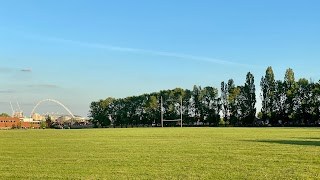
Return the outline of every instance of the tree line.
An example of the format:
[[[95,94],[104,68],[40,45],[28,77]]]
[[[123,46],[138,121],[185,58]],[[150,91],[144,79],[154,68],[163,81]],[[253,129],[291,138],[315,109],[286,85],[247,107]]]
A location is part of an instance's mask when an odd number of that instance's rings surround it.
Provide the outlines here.
[[[236,86],[231,78],[227,83],[222,82],[221,87],[222,94],[220,96],[217,88],[209,86],[203,88],[200,86],[195,85],[192,90],[187,89],[177,88],[170,90],[162,90],[158,92],[123,98],[114,98],[110,97],[106,99],[92,102],[90,106],[89,116],[92,123],[98,127],[109,127],[110,125],[123,127],[134,126],[159,126],[161,123],[160,113],[161,115],[161,100],[162,98],[163,119],[180,119],[180,102],[182,99],[182,114],[184,126],[203,125],[218,126],[221,119],[221,112],[223,112],[225,121],[229,124],[234,125],[247,125],[252,124],[256,113],[255,105],[256,101],[255,93],[254,76],[248,71],[245,84],[241,86]],[[173,126],[177,122],[166,122],[166,125]]]
[[[295,81],[293,69],[287,69],[283,81],[279,80],[275,80],[272,67],[268,67],[265,76],[262,77],[260,82],[261,92],[260,97],[262,101],[262,109],[256,118],[256,92],[254,76],[248,71],[244,85],[235,85],[234,80],[230,79],[226,82],[221,82],[220,93],[217,88],[209,86],[203,88],[200,86],[195,85],[192,90],[179,88],[167,90],[123,98],[114,98],[110,97],[106,99],[92,102],[90,106],[89,116],[92,123],[97,127],[107,127],[112,126],[116,127],[141,126],[159,126],[161,123],[161,98],[163,99],[162,103],[162,107],[164,119],[180,119],[180,102],[182,99],[182,114],[184,126],[193,126],[197,125],[218,126],[222,124],[232,126],[252,126],[271,125],[275,126],[309,125],[315,125],[318,121],[320,113],[319,107],[320,103],[320,83],[309,82],[305,77]],[[177,125],[177,122],[166,122],[167,127]]]
[[[261,79],[260,85],[261,89],[262,108],[260,113],[258,114],[259,118],[263,119],[273,125],[314,125],[319,124],[319,117],[320,113],[319,109],[320,105],[320,82],[315,82],[309,81],[304,78],[300,78],[297,82],[295,79],[294,73],[291,68],[287,69],[283,80],[275,80],[273,71],[272,67],[268,67],[265,74]]]

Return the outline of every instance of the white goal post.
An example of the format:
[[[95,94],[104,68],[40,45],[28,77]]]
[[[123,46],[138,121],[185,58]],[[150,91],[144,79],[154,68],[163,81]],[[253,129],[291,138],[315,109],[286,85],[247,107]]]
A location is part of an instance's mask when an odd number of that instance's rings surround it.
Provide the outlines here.
[[[163,119],[163,109],[164,111],[163,104],[163,100],[161,95],[161,126],[164,127],[163,124],[163,122],[176,122],[180,121],[181,126],[182,128],[183,120],[182,101],[182,97],[181,97],[180,112],[180,119],[176,119],[172,120]]]

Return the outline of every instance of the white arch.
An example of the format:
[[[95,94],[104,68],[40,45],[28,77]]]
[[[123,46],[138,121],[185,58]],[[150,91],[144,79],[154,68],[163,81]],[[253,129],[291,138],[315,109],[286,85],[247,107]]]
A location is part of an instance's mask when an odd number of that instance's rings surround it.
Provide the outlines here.
[[[56,100],[52,99],[46,99],[39,101],[33,109],[30,115],[31,117],[32,115],[38,106],[42,103],[48,101],[54,102],[58,104],[64,108],[72,117],[72,118],[76,118],[75,117],[71,111],[65,106],[60,102]]]

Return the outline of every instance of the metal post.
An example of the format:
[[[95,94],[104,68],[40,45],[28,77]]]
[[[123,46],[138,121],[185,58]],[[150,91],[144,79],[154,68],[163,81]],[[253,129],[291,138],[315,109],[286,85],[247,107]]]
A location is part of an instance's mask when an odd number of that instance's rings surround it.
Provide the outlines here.
[[[182,111],[182,95],[181,98],[181,102],[180,107],[181,121],[181,128],[182,126],[183,121],[182,118],[183,118]]]
[[[163,128],[163,108],[162,95],[161,98],[161,125]]]

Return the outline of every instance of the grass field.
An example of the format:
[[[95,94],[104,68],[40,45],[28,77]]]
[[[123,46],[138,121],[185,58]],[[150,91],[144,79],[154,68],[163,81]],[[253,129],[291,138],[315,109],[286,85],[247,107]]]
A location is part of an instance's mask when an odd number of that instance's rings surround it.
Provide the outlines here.
[[[98,129],[76,130],[0,130],[0,179],[320,179],[320,128],[314,128],[131,128],[129,129]]]

